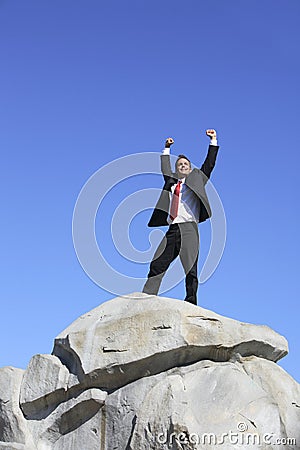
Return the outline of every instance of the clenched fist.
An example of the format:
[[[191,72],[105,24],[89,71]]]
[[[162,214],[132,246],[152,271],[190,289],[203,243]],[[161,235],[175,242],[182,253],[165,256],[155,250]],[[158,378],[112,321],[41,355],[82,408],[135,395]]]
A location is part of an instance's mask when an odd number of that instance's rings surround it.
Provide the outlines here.
[[[210,139],[216,139],[217,137],[216,131],[213,129],[209,129],[207,130],[206,131],[206,135],[210,137]]]
[[[167,138],[165,143],[165,147],[167,148],[171,148],[169,147],[174,144],[174,142],[173,138],[169,137],[171,138]]]

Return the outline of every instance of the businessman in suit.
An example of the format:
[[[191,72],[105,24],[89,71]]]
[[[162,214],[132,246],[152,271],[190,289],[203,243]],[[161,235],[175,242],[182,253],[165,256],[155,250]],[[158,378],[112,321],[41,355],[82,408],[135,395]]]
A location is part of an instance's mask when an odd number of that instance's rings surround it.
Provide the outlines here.
[[[196,168],[192,169],[190,160],[184,155],[179,155],[175,165],[175,172],[172,172],[170,161],[170,148],[174,141],[171,137],[166,140],[165,147],[161,156],[161,168],[164,179],[164,186],[158,201],[148,224],[149,227],[164,226],[169,226],[167,232],[159,245],[151,262],[147,280],[143,289],[144,293],[157,295],[163,277],[172,261],[179,256],[185,272],[186,295],[185,300],[197,306],[197,297],[198,281],[197,268],[199,249],[198,223],[202,222],[211,217],[211,210],[205,189],[206,184],[214,167],[218,151],[217,136],[215,129],[208,129],[205,134],[210,138],[210,144],[206,158],[200,169]]]

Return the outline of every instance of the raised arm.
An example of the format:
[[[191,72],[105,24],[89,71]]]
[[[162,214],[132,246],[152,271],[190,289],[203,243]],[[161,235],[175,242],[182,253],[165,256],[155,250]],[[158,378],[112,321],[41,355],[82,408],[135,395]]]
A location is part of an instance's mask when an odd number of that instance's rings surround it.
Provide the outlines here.
[[[207,155],[205,160],[200,169],[205,175],[209,178],[214,167],[219,147],[217,144],[217,135],[215,130],[213,129],[208,129],[210,130],[206,130],[206,135],[210,137],[210,143]]]
[[[172,172],[170,160],[170,148],[174,143],[174,142],[173,138],[168,138],[165,143],[165,147],[161,156],[161,168],[162,174],[165,176],[170,177],[173,175]]]

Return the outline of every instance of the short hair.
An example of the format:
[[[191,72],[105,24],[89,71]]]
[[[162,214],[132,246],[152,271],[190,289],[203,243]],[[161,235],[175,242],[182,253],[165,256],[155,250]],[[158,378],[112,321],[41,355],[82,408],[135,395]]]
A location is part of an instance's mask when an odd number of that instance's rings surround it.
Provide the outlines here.
[[[177,164],[179,160],[180,159],[184,158],[185,159],[189,162],[190,168],[191,166],[191,162],[185,155],[181,154],[179,155],[178,156],[175,164],[175,168],[177,171]]]

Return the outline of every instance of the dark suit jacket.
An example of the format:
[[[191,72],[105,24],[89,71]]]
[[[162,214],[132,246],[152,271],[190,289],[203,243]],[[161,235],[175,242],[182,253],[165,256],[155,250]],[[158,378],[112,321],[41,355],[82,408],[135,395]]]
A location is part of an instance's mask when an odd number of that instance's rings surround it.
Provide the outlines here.
[[[214,146],[210,145],[208,151],[206,158],[200,169],[194,168],[186,178],[185,183],[195,194],[199,200],[200,206],[199,222],[203,222],[212,215],[211,210],[205,189],[205,185],[210,176],[215,164],[216,158],[218,152],[219,146]],[[147,226],[152,227],[169,225],[167,220],[169,212],[170,197],[169,193],[171,190],[171,186],[177,183],[178,178],[176,174],[171,171],[170,155],[161,155],[161,168],[164,178],[165,183],[155,208]]]

